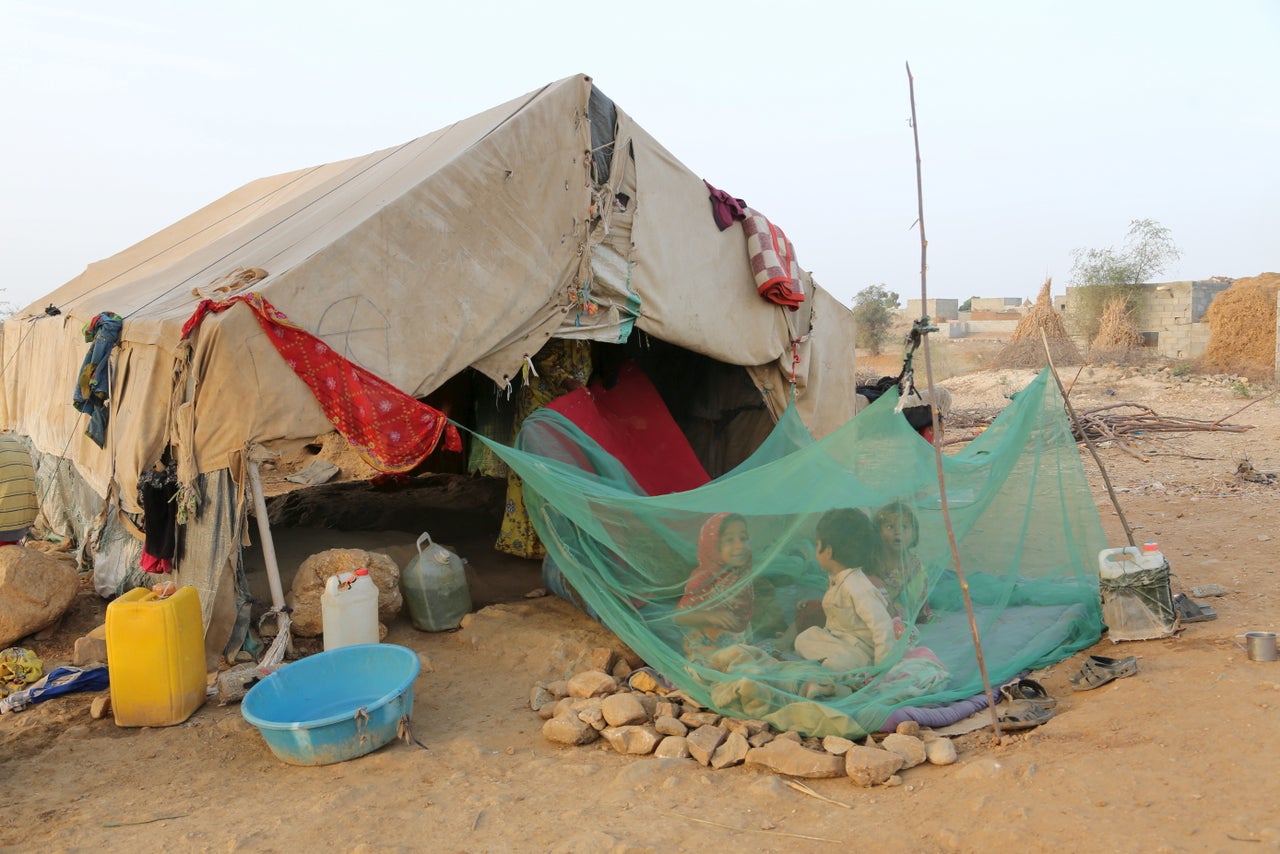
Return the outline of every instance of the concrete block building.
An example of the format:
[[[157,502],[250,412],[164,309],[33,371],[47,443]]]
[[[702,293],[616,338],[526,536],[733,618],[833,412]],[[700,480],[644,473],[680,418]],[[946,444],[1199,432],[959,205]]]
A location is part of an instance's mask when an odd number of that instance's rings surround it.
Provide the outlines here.
[[[1208,280],[1144,284],[1134,320],[1144,340],[1144,345],[1155,350],[1160,356],[1171,359],[1196,359],[1204,353],[1209,339],[1209,324],[1203,321],[1205,314],[1215,296],[1230,287],[1231,280]],[[1062,306],[1066,313],[1070,312],[1074,288],[1068,287]]]

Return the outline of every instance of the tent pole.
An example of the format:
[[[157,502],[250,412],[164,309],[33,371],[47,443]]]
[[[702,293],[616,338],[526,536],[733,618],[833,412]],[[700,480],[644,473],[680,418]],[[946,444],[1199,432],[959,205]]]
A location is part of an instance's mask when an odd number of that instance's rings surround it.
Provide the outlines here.
[[[277,665],[282,662],[287,649],[291,648],[290,628],[291,622],[286,605],[272,536],[269,524],[265,499],[259,468],[260,461],[274,456],[260,445],[255,444],[250,447],[247,467],[256,521],[262,543],[263,554],[272,600],[272,610],[263,616],[275,615],[278,630],[275,639],[262,660],[263,665]]]
[[[932,442],[935,460],[941,512],[951,552],[954,567],[962,594],[974,646],[976,661],[981,678],[997,741],[1002,737],[999,716],[995,709],[996,698],[993,694],[985,662],[968,583],[963,570],[947,501],[938,407],[933,401],[935,395],[928,332],[926,328],[920,332],[923,340],[926,374],[926,385],[930,395],[934,438]],[[911,116],[915,154],[918,211],[917,224],[919,228],[921,251],[920,275],[921,283],[921,310],[925,320],[921,327],[927,327],[927,241],[925,229],[921,163],[917,117],[914,93],[914,80],[907,62],[906,69],[909,85]]]

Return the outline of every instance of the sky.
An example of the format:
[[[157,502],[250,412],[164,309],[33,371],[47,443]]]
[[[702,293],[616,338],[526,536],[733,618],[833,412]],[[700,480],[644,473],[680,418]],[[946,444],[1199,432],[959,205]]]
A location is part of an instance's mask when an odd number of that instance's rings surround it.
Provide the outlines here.
[[[846,304],[869,285],[882,285],[905,300],[921,296],[916,166],[906,65],[914,76],[930,298],[1035,297],[1048,276],[1057,295],[1070,280],[1074,249],[1122,247],[1130,221],[1150,218],[1167,228],[1183,256],[1164,271],[1163,281],[1280,271],[1280,4],[1273,0],[1074,2],[777,2],[696,0],[597,4],[548,0],[449,3],[223,0],[213,3],[0,0],[0,85],[5,127],[0,140],[0,300],[20,307],[37,301],[92,263],[120,251],[249,181],[394,146],[567,76],[583,73],[695,173],[759,209],[789,234],[801,265]]]

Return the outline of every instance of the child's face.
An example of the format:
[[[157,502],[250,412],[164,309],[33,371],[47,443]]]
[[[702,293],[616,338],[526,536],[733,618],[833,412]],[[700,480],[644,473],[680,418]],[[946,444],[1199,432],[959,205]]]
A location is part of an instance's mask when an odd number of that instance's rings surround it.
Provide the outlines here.
[[[722,564],[727,568],[739,569],[745,567],[749,561],[750,555],[750,541],[745,523],[738,520],[732,520],[725,525],[721,531],[719,539],[719,553]]]
[[[910,547],[915,531],[912,522],[899,514],[889,514],[882,519],[880,532],[883,544],[891,551],[904,551]]]

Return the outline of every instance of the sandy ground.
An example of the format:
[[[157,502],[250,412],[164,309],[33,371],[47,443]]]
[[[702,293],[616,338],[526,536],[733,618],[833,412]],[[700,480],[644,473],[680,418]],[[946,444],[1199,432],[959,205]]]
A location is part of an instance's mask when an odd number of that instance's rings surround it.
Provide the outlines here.
[[[313,769],[287,766],[276,759],[236,706],[206,705],[181,726],[127,730],[88,715],[92,694],[69,695],[0,718],[0,845],[4,850],[263,851],[835,851],[843,849],[898,851],[1245,851],[1280,848],[1279,788],[1270,778],[1280,764],[1280,663],[1249,662],[1233,641],[1244,630],[1277,629],[1277,486],[1243,481],[1235,473],[1242,459],[1264,472],[1280,470],[1280,408],[1271,397],[1228,419],[1254,428],[1241,433],[1199,431],[1137,439],[1128,452],[1113,445],[1099,449],[1138,540],[1159,540],[1173,567],[1175,591],[1215,582],[1231,592],[1211,600],[1220,619],[1188,625],[1178,638],[1116,645],[1104,638],[1090,653],[1139,656],[1140,673],[1091,692],[1072,693],[1068,681],[1085,652],[1035,675],[1059,701],[1057,717],[1035,730],[994,740],[986,730],[960,738],[958,764],[905,770],[902,787],[859,789],[845,778],[810,781],[812,789],[838,805],[795,790],[779,777],[749,769],[709,770],[691,761],[624,757],[601,745],[560,749],[545,741],[527,700],[534,681],[561,675],[594,647],[618,647],[616,640],[561,600],[523,597],[540,583],[535,565],[497,559],[488,547],[497,519],[475,511],[471,525],[420,507],[394,530],[353,532],[281,525],[275,538],[285,566],[330,545],[385,548],[403,562],[423,527],[468,558],[479,612],[459,633],[420,634],[401,616],[386,639],[417,650],[428,665],[415,684],[414,732],[428,750],[397,741],[361,759]],[[1216,420],[1251,402],[1233,380],[1097,367],[1076,377],[1071,398],[1079,409],[1119,402],[1145,403],[1164,415]],[[990,371],[948,379],[959,410],[998,409],[1030,372]],[[51,662],[68,655],[74,639],[101,620],[105,605],[87,586],[59,627],[28,642]],[[1082,449],[1101,515],[1114,545],[1126,540],[1094,464]]]

